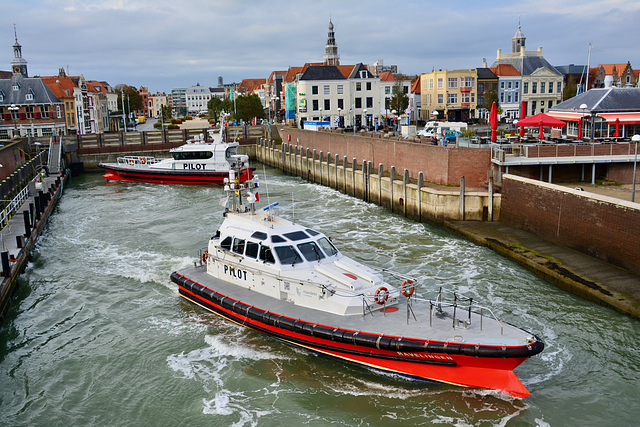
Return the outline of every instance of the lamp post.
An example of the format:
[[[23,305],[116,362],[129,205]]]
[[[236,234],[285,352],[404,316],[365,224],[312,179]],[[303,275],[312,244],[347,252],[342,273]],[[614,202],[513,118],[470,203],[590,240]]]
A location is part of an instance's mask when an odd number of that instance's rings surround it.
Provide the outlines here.
[[[11,104],[11,106],[7,108],[11,111],[12,118],[13,116],[14,126],[14,134],[17,133],[17,118],[19,107],[14,104]]]
[[[635,192],[636,178],[637,160],[638,144],[640,141],[640,136],[639,134],[635,134],[632,138],[632,142],[636,143],[635,144],[635,151],[634,162],[633,175],[632,196],[632,202],[635,202]]]
[[[582,132],[583,134],[585,133],[584,118],[585,111],[588,107],[586,103],[582,103],[579,107],[579,108],[582,112],[581,123]],[[579,138],[583,137],[581,136],[583,135],[579,135]]]
[[[342,108],[337,107],[339,108],[337,108],[338,114],[338,126],[336,127],[340,128],[341,114]]]
[[[324,112],[323,108],[320,108],[319,111],[320,113],[318,129],[321,125],[322,127],[323,117],[323,110]]]

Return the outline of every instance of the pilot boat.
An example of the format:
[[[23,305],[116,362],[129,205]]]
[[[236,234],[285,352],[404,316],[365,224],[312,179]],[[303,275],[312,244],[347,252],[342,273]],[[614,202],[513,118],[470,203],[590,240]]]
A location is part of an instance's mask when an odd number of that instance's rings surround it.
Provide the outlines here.
[[[147,156],[126,156],[118,157],[116,163],[102,163],[98,164],[108,172],[102,176],[107,180],[136,181],[171,184],[223,184],[224,180],[232,169],[237,170],[239,182],[243,182],[251,178],[253,169],[249,167],[248,155],[237,154],[239,143],[235,141],[231,142],[224,142],[224,126],[217,135],[209,131],[213,141],[209,143],[204,141],[203,135],[198,135],[184,145],[170,150],[171,158],[159,159]]]
[[[419,286],[416,279],[396,272],[374,269],[342,254],[324,233],[276,216],[277,202],[258,210],[258,177],[239,184],[232,173],[225,186],[232,203],[231,209],[226,207],[221,225],[206,247],[201,249],[193,266],[171,273],[171,280],[177,285],[180,296],[235,323],[307,350],[406,377],[429,380],[459,386],[498,390],[520,399],[531,394],[512,371],[528,358],[542,352],[544,342],[532,333],[500,320],[491,310],[456,292],[448,292],[441,288],[430,291]]]

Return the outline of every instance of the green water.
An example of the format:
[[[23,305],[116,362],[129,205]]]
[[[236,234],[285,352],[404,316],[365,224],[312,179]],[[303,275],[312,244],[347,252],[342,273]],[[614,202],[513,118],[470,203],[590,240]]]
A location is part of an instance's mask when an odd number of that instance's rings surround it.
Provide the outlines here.
[[[220,188],[126,183],[107,184],[98,174],[75,178],[67,188],[37,246],[0,330],[0,424],[8,426],[159,426],[434,425],[555,425],[637,425],[640,406],[640,322],[566,293],[507,260],[438,229],[403,219],[378,207],[267,169],[268,186],[261,185],[261,203],[280,201],[280,215],[326,232],[344,253],[372,266],[387,267],[420,278],[423,286],[449,285],[491,307],[500,317],[543,336],[547,349],[515,370],[532,395],[524,400],[511,399],[494,392],[405,380],[305,352],[232,324],[180,298],[168,274],[191,264],[221,221]]]

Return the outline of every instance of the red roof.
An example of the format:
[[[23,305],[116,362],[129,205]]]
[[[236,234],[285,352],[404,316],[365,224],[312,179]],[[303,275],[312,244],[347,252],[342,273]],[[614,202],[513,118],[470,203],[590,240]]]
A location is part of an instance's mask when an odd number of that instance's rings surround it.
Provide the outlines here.
[[[379,77],[381,81],[395,81],[396,79],[391,72],[387,71],[380,73]]]
[[[250,94],[254,93],[258,90],[261,89],[266,82],[266,79],[262,78],[256,78],[254,79],[243,79],[238,86],[238,90],[242,92],[243,91]]]
[[[520,74],[516,68],[513,65],[509,64],[498,64],[498,66],[489,69],[495,74],[499,76],[519,76]]]
[[[59,99],[73,97],[73,91],[77,86],[70,77],[48,76],[40,77],[44,83],[48,86]]]

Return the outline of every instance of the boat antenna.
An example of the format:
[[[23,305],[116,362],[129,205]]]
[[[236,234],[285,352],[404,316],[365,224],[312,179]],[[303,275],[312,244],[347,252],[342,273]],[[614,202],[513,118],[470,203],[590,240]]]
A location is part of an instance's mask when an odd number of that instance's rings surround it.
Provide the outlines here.
[[[265,188],[267,196],[267,204],[270,205],[271,205],[269,196],[268,183],[268,182],[266,178],[266,168],[264,164],[263,165],[263,170],[264,176]]]

